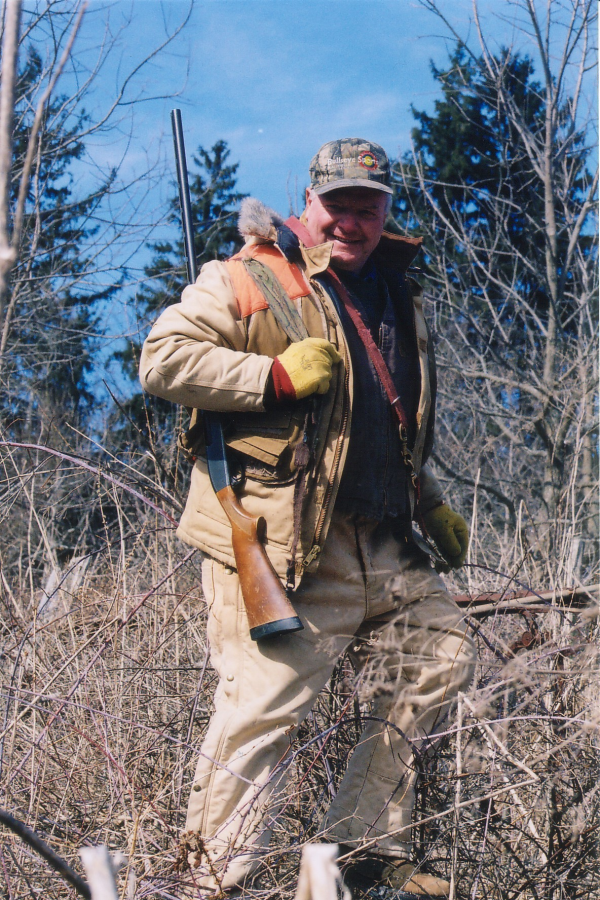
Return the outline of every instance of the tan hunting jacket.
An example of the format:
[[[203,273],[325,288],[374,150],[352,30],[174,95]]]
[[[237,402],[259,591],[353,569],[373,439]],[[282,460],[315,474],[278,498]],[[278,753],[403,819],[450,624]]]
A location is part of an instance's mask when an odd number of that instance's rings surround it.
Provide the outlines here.
[[[243,464],[244,478],[238,493],[245,510],[253,516],[263,515],[267,522],[267,552],[278,574],[284,581],[294,534],[294,448],[303,435],[307,401],[265,411],[263,397],[273,359],[291,343],[260,292],[244,270],[244,258],[252,257],[272,268],[304,321],[310,336],[327,338],[339,349],[344,361],[336,366],[328,393],[319,399],[318,422],[303,504],[296,567],[296,584],[304,571],[312,571],[318,566],[318,555],[326,537],[347,452],[352,411],[353,375],[346,340],[333,301],[316,278],[330,263],[331,243],[300,249],[302,258],[296,266],[289,263],[277,244],[276,226],[282,223],[278,216],[256,201],[244,201],[239,228],[248,240],[240,253],[230,261],[205,263],[195,284],[184,288],[181,301],[167,308],[158,319],[145,342],[140,363],[140,379],[148,392],[195,410],[221,411],[227,443]],[[189,494],[177,533],[184,541],[235,568],[229,523],[211,486],[201,444],[197,447]],[[420,511],[427,511],[442,499],[439,485],[423,461],[431,447],[434,398],[430,386],[429,342],[423,317],[421,288],[409,279],[414,304],[415,334],[419,352],[421,386],[414,459],[421,483]],[[377,253],[405,270],[419,249],[420,240],[383,234]]]

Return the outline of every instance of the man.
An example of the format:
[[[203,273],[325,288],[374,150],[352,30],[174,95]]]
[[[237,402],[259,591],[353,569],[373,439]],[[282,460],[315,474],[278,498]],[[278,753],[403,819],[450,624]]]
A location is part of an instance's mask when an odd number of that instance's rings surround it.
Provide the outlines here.
[[[445,896],[449,883],[416,869],[411,862],[411,819],[418,759],[457,693],[470,684],[475,654],[460,613],[411,527],[415,516],[429,532],[450,566],[463,564],[469,536],[463,519],[449,509],[425,461],[432,447],[435,393],[432,352],[422,314],[420,288],[405,274],[421,242],[383,232],[392,197],[389,162],[381,146],[355,137],[324,144],[312,161],[303,217],[286,223],[256,201],[245,201],[239,220],[247,244],[231,261],[206,263],[195,285],[186,287],[181,302],[163,311],[145,343],[140,368],[142,383],[150,392],[197,410],[217,410],[224,414],[231,462],[242,474],[238,494],[247,512],[267,519],[267,552],[291,599],[305,630],[258,643],[251,640],[231,546],[231,530],[212,489],[199,441],[188,501],[177,533],[206,554],[202,569],[212,663],[220,677],[214,712],[201,752],[188,806],[188,846],[199,886],[217,890],[235,890],[260,868],[286,775],[285,758],[295,731],[310,709],[342,652],[349,648],[373,689],[374,709],[322,826],[321,839],[338,842],[349,865],[346,875],[367,888],[380,883],[414,895]],[[293,343],[280,323],[274,298],[298,311],[310,337]]]

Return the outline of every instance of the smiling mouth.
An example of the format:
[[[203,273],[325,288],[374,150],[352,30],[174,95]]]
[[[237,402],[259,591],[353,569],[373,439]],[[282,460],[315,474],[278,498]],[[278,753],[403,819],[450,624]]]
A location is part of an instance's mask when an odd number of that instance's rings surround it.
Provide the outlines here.
[[[347,239],[335,236],[331,239],[336,242],[348,245],[356,245],[362,242],[359,240],[355,240]]]

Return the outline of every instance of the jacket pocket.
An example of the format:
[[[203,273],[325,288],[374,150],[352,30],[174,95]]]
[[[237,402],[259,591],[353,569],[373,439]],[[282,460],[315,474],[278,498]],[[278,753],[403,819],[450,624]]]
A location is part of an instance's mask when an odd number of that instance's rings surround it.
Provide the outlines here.
[[[206,458],[206,446],[204,424],[200,410],[193,409],[191,413],[190,425],[186,430],[178,433],[177,438],[177,445],[182,454],[187,461],[194,464],[198,457]]]
[[[294,449],[303,436],[306,412],[304,403],[293,408],[281,409],[264,413],[243,413],[231,415],[230,424],[225,433],[226,442],[239,459],[247,476],[261,481],[285,484],[294,479],[295,472]]]
[[[287,484],[295,478],[294,449],[303,436],[306,413],[306,404],[296,404],[292,407],[261,413],[239,413],[222,415],[225,442],[232,452],[234,475],[237,463],[243,474],[258,480],[275,484]],[[199,458],[206,459],[204,427],[200,410],[194,410],[189,429],[178,436],[178,444],[185,457],[192,462]]]

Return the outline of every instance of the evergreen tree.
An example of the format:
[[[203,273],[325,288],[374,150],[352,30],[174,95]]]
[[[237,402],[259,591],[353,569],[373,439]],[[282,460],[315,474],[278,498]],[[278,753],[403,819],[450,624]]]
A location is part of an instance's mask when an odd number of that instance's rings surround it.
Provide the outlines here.
[[[97,403],[93,393],[102,306],[119,288],[116,277],[102,284],[96,274],[100,249],[100,208],[115,179],[112,172],[99,182],[84,172],[85,146],[82,136],[90,127],[85,110],[75,111],[70,97],[57,94],[47,103],[37,141],[36,153],[25,204],[22,236],[17,263],[11,271],[7,303],[0,316],[0,426],[2,439],[52,446],[62,451],[80,450],[79,433],[90,428]],[[95,528],[88,528],[98,487],[78,468],[50,477],[51,470],[61,471],[57,459],[46,460],[43,453],[11,451],[4,467],[8,484],[16,472],[28,474],[28,490],[15,490],[0,541],[3,565],[8,569],[24,556],[36,577],[69,558],[106,525],[107,517],[97,513]],[[14,211],[39,92],[49,75],[41,55],[30,45],[18,75],[15,103],[11,204]],[[31,515],[31,497],[35,497],[36,515]],[[42,467],[44,479],[33,475]]]
[[[225,141],[219,139],[209,152],[200,146],[192,161],[197,170],[190,173],[190,189],[195,242],[196,258],[198,269],[207,261],[226,258],[234,253],[241,245],[241,239],[237,230],[237,207],[245,195],[236,190],[237,171],[239,164],[227,164],[230,152]],[[152,262],[144,269],[147,282],[136,298],[139,307],[144,314],[153,313],[178,300],[187,281],[178,192],[173,194],[168,221],[177,230],[176,240],[156,242],[151,247],[153,254]]]
[[[5,433],[23,439],[45,439],[53,426],[58,432],[65,419],[79,427],[83,426],[95,405],[89,381],[94,364],[99,305],[116,291],[117,283],[98,288],[91,276],[94,266],[91,243],[99,228],[93,219],[112,182],[112,175],[90,193],[81,192],[74,168],[84,155],[84,143],[78,136],[85,128],[87,118],[84,111],[69,123],[62,113],[66,98],[58,95],[48,106],[40,135],[36,167],[29,186],[20,259],[12,274],[11,293],[2,324],[2,342],[0,391],[2,396],[2,420]],[[43,63],[38,53],[31,48],[18,81],[14,141],[16,163],[12,198],[15,202],[33,114],[30,96],[43,78]]]
[[[468,288],[473,300],[481,293],[473,271],[473,247],[482,246],[485,265],[489,263],[491,247],[497,287],[495,297],[503,315],[512,316],[511,306],[506,304],[505,284],[513,283],[534,313],[544,315],[550,303],[549,290],[539,273],[544,272],[547,246],[545,197],[540,180],[532,165],[531,150],[522,139],[524,129],[537,143],[545,140],[546,104],[544,89],[536,79],[532,60],[505,49],[495,61],[498,77],[492,77],[484,59],[470,57],[460,42],[450,57],[448,68],[440,69],[432,64],[433,74],[441,89],[442,97],[434,103],[434,115],[411,108],[418,125],[411,131],[417,166],[413,154],[406,154],[400,164],[403,174],[394,203],[394,215],[404,228],[418,228],[426,222],[425,262],[443,246],[447,263],[445,275],[453,284]],[[558,244],[557,251],[558,273],[568,283],[572,276],[561,268],[569,241],[568,223],[574,207],[581,204],[588,179],[586,167],[590,152],[584,131],[573,127],[568,101],[558,111],[554,128],[556,142],[569,131],[569,171],[564,180],[558,158],[553,172]],[[563,326],[569,328],[573,307],[565,301],[558,312]],[[587,253],[592,243],[584,237],[580,246]],[[418,179],[424,179],[427,198]],[[511,112],[519,110],[519,123]]]
[[[170,457],[174,442],[174,432],[185,425],[181,411],[168,402],[142,394],[138,380],[138,366],[141,344],[147,333],[150,321],[166,306],[179,301],[183,288],[188,284],[178,191],[175,184],[167,220],[175,237],[151,244],[152,260],[144,270],[146,282],[135,298],[141,340],[130,342],[126,348],[115,355],[132,384],[133,394],[122,406],[112,429],[123,448],[141,442],[150,445],[156,458],[157,450],[156,441],[163,443]],[[239,164],[229,164],[230,151],[225,141],[219,139],[209,151],[200,146],[192,161],[189,177],[196,257],[198,269],[206,262],[216,259],[224,259],[235,253],[242,243],[237,227],[237,206],[246,195],[237,190],[237,172]],[[164,471],[171,468],[171,462],[164,462]]]
[[[553,546],[588,546],[583,558],[590,567],[595,565],[596,511],[593,500],[597,461],[592,410],[596,404],[597,254],[593,218],[596,181],[589,169],[592,159],[591,122],[576,112],[580,96],[568,96],[565,77],[552,76],[553,60],[548,59],[539,84],[530,58],[508,50],[476,57],[459,42],[446,69],[432,68],[441,92],[431,115],[414,109],[413,151],[396,162],[397,192],[392,210],[399,228],[424,235],[422,266],[434,313],[442,372],[442,400],[437,442],[439,469],[464,491],[460,503],[469,509],[471,487],[488,499],[478,501],[493,528],[482,541],[486,554],[503,532],[505,558],[529,546],[539,574],[550,564]]]

